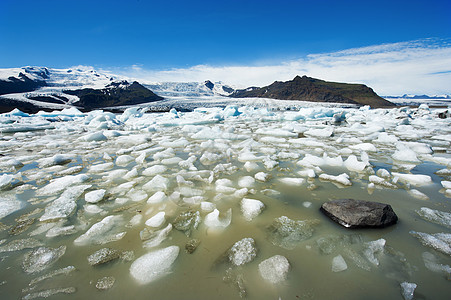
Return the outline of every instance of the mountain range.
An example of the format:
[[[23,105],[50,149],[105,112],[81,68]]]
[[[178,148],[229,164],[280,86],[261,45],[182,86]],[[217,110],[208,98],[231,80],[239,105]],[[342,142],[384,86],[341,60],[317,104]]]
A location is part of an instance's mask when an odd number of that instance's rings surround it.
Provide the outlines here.
[[[284,82],[277,81],[270,85],[263,87],[250,87],[246,89],[238,89],[220,82],[213,82],[208,80],[203,82],[163,82],[147,84],[137,82],[123,76],[115,75],[105,72],[99,72],[91,67],[80,66],[68,69],[57,69],[42,67],[29,67],[0,69],[0,112],[8,112],[15,108],[32,113],[41,110],[50,110],[61,109],[74,106],[83,111],[88,111],[94,109],[122,109],[128,106],[157,102],[166,99],[181,101],[192,98],[203,98],[208,99],[212,97],[223,99],[226,104],[228,98],[265,98],[287,100],[299,100],[317,102],[346,103],[360,105],[369,105],[373,107],[393,106],[394,104],[380,97],[370,88],[362,84],[353,84],[330,82],[304,76],[296,76],[293,80]],[[426,95],[416,96],[404,95],[413,99],[425,99]]]

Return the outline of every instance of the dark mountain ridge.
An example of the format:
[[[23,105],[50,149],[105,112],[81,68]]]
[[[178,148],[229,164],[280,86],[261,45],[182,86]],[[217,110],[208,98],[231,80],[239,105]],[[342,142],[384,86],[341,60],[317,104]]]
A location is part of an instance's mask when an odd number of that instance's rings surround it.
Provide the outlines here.
[[[157,95],[137,82],[137,80],[130,84],[126,81],[120,82],[113,82],[105,87],[104,89],[96,89],[88,88],[64,91],[66,94],[78,96],[80,100],[72,104],[86,109],[90,109],[106,107],[121,106],[133,105],[147,103],[161,100],[164,98]]]
[[[276,81],[272,84],[263,88],[251,87],[246,89],[234,91],[229,97],[240,98],[251,98],[251,97],[276,99],[283,100],[296,100],[316,102],[322,102],[345,103],[360,105],[369,105],[373,107],[394,106],[394,104],[380,97],[370,88],[362,84],[354,84],[330,82],[305,76],[296,76],[293,80],[284,82]]]

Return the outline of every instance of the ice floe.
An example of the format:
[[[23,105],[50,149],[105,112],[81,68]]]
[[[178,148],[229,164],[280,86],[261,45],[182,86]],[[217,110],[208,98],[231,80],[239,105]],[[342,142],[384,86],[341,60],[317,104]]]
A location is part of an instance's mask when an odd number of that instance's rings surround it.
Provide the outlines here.
[[[133,262],[130,267],[130,274],[138,283],[143,284],[147,284],[169,274],[171,270],[171,266],[177,258],[179,254],[179,246],[170,246],[168,247],[150,252],[140,257]]]

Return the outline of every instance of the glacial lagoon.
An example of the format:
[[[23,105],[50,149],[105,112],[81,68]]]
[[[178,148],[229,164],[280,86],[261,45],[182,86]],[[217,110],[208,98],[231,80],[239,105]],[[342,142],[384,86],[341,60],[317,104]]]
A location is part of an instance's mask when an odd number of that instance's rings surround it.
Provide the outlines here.
[[[287,111],[275,111],[265,108],[229,106],[220,108],[198,108],[191,112],[148,113],[135,107],[119,114],[97,111],[82,113],[74,109],[51,113],[25,114],[17,110],[0,116],[0,230],[0,298],[5,299],[30,299],[46,297],[57,299],[148,299],[404,299],[447,299],[451,293],[451,151],[451,119],[440,119],[437,115],[441,110],[422,105],[418,108],[400,107],[389,109],[326,107],[308,107]],[[396,225],[381,229],[349,230],[331,221],[318,210],[325,201],[352,198],[390,204],[400,219]]]

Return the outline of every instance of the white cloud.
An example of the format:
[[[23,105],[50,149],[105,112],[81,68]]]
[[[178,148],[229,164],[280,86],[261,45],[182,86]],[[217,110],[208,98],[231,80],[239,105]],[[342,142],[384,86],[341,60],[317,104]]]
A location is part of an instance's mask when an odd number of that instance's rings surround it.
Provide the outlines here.
[[[221,66],[199,65],[188,68],[182,68],[166,70],[147,70],[139,65],[135,65],[125,70],[122,70],[122,74],[144,82],[171,81],[185,82],[190,81],[202,81],[206,80],[219,81],[240,87],[257,86],[267,85],[276,80],[283,81],[289,80],[298,75],[305,75],[330,81],[363,83],[373,88],[379,95],[422,94],[442,94],[451,93],[451,44],[450,40],[428,39],[379,45],[349,49],[332,53],[312,54],[302,58],[271,65],[261,66]]]

